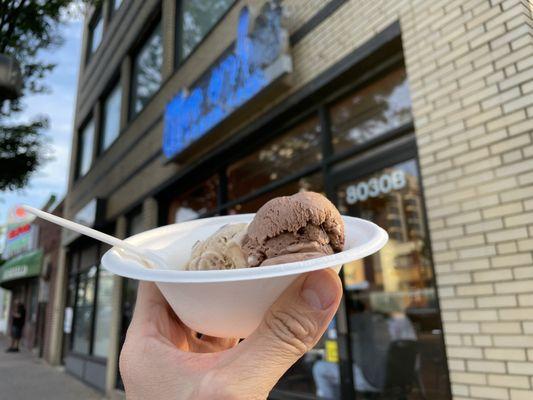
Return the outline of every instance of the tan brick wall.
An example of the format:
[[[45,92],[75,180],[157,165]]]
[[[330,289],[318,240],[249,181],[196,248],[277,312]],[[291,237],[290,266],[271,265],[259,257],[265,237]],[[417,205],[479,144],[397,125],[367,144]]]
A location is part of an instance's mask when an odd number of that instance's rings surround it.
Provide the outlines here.
[[[531,300],[533,296],[533,222],[531,213],[533,193],[532,179],[533,167],[532,145],[533,113],[533,34],[530,4],[516,0],[501,1],[471,0],[472,1],[416,2],[401,11],[402,34],[413,103],[413,110],[428,212],[449,360],[450,375],[455,399],[533,399],[533,332]]]
[[[284,11],[284,14],[288,23],[289,32],[292,33],[302,26],[319,10],[328,2],[321,0],[284,0],[282,3]]]

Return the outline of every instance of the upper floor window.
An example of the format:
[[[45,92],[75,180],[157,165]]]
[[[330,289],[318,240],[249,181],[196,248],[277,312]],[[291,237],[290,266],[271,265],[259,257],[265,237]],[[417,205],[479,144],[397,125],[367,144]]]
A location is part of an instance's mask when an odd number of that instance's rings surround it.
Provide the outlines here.
[[[159,89],[162,80],[163,48],[161,26],[159,23],[135,56],[134,60],[132,82],[132,115],[135,115],[141,111],[151,98],[154,93]]]
[[[412,121],[410,96],[405,67],[398,67],[379,79],[351,93],[332,104],[330,111],[331,129],[333,140],[334,152],[342,151],[355,145],[360,145],[403,125]]]
[[[89,31],[89,57],[96,51],[100,44],[102,40],[103,32],[103,22],[102,13],[99,9],[95,14],[95,16],[90,24]]]
[[[235,0],[181,0],[181,11],[177,26],[181,28],[181,32],[178,36],[178,59],[183,60],[189,55],[208,33],[231,6]]]
[[[112,11],[115,11],[119,9],[123,1],[124,0],[111,0],[112,7]]]
[[[85,175],[89,170],[91,166],[92,162],[93,150],[94,136],[95,128],[94,121],[91,119],[80,132],[78,147],[78,171],[77,176],[80,177]]]
[[[103,104],[101,140],[100,141],[100,151],[104,151],[115,141],[119,134],[120,130],[121,102],[122,90],[119,82],[108,95]]]

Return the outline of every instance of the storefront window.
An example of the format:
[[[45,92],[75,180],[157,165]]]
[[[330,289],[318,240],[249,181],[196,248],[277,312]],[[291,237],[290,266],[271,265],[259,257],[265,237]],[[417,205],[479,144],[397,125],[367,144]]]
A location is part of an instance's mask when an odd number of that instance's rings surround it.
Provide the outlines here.
[[[234,0],[181,0],[181,8],[182,12],[180,21],[178,21],[178,26],[181,27],[181,35],[179,35],[179,51],[180,59],[184,59],[188,56],[207,34],[234,2]]]
[[[411,121],[411,104],[405,68],[401,67],[391,72],[382,78],[356,91],[332,104],[330,111],[331,129],[334,151],[338,152],[363,143]]]
[[[144,231],[144,225],[143,216],[142,212],[138,212],[132,215],[131,215],[128,221],[128,223],[127,236],[131,236],[135,235]]]
[[[94,309],[94,301],[96,274],[97,269],[95,265],[78,275],[78,280],[74,324],[73,349],[76,353],[85,354],[89,354],[90,350],[91,328]]]
[[[309,176],[305,176],[297,180],[277,188],[262,195],[256,197],[251,200],[238,204],[228,210],[228,214],[233,214],[254,213],[263,205],[268,201],[276,197],[291,195],[300,191],[310,191],[323,192],[323,179],[321,174],[317,173]]]
[[[138,114],[145,106],[154,94],[159,89],[162,80],[163,46],[161,29],[161,25],[158,24],[146,42],[135,57],[133,70],[132,101],[132,115]]]
[[[79,140],[79,148],[78,155],[79,153],[78,166],[78,177],[84,176],[89,170],[91,166],[92,162],[94,135],[95,127],[92,118],[85,126],[80,133]]]
[[[169,224],[186,221],[198,218],[201,215],[213,210],[217,208],[217,202],[219,183],[218,175],[214,175],[209,178],[198,185],[192,188],[173,200],[170,204],[168,222]]]
[[[303,169],[312,165],[316,165],[321,160],[320,129],[319,119],[315,116],[298,124],[285,133],[266,145],[227,168],[228,184],[228,198],[231,200],[239,198],[281,178],[297,173]]]
[[[100,267],[99,271],[96,307],[95,331],[93,352],[94,356],[107,357],[109,344],[109,333],[111,328],[113,283],[113,274]]]
[[[100,151],[106,150],[115,140],[118,137],[120,129],[120,124],[121,104],[122,90],[119,82],[104,101],[102,120],[102,129],[101,136]]]
[[[344,282],[351,341],[354,382],[356,393],[371,392],[376,399],[385,399],[392,392],[405,399],[418,399],[422,397],[434,399],[448,399],[448,383],[440,317],[433,280],[433,272],[423,210],[418,169],[415,160],[410,160],[384,169],[338,187],[339,209],[342,214],[360,217],[374,222],[388,231],[390,238],[388,243],[380,252],[366,258],[344,266]]]

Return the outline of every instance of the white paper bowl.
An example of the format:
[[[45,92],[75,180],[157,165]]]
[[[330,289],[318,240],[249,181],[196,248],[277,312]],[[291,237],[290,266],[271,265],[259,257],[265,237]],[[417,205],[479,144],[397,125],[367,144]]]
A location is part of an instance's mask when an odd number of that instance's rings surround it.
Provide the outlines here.
[[[177,270],[148,269],[115,248],[110,249],[102,258],[102,264],[107,270],[121,276],[141,280],[155,282],[172,308],[182,321],[193,330],[215,337],[233,337],[244,338],[251,334],[260,323],[264,314],[284,290],[302,273],[332,267],[339,271],[342,264],[359,259],[379,251],[387,243],[388,235],[384,230],[371,222],[357,218],[344,216],[346,241],[344,251],[331,255],[299,262],[262,267],[228,270],[202,271],[186,271],[180,270],[188,262],[193,244],[198,240],[205,239],[223,225],[230,223],[250,222],[255,214],[243,214],[202,219],[156,228],[128,238],[128,242],[155,250],[160,249],[162,257]]]

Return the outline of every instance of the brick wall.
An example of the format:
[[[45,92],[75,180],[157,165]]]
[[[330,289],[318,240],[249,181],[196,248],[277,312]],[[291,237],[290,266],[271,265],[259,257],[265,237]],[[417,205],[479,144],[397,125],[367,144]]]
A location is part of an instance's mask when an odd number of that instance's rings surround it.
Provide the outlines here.
[[[405,57],[413,105],[413,109],[430,229],[454,399],[533,399],[533,53],[532,2],[513,0],[501,1],[481,0],[459,1],[352,1],[340,8],[294,48],[296,82],[306,82],[396,20],[400,19]]]
[[[402,36],[413,103],[413,108],[441,305],[454,399],[505,399],[520,400],[533,398],[533,151],[532,139],[533,119],[533,34],[530,4],[516,0],[501,1],[474,0],[464,1],[412,2],[401,11]]]

